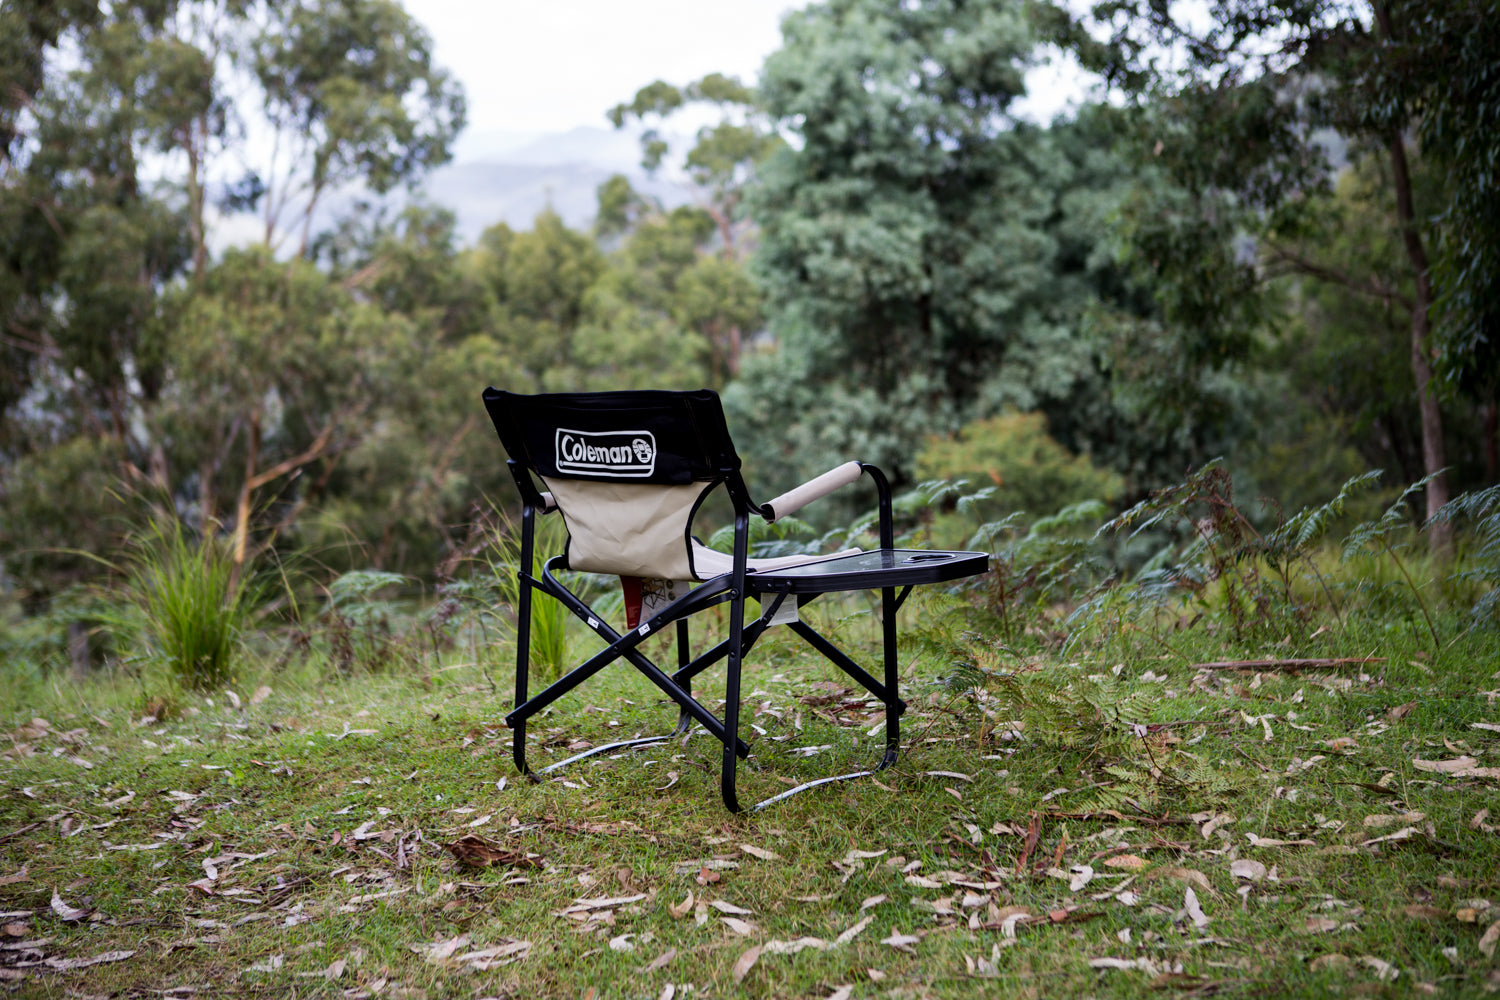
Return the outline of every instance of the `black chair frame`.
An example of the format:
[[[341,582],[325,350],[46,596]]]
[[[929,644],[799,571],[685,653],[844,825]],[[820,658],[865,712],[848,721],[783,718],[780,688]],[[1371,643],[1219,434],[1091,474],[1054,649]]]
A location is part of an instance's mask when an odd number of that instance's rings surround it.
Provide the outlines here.
[[[721,469],[735,515],[733,552],[735,571],[707,580],[622,636],[556,577],[555,572],[569,568],[563,554],[547,560],[539,578],[526,570],[535,564],[536,518],[551,510],[526,469],[513,459],[507,463],[522,498],[515,708],[505,719],[513,734],[513,760],[521,773],[536,777],[526,758],[526,721],[614,661],[624,658],[680,707],[678,726],[668,734],[605,744],[552,764],[538,773],[548,773],[590,756],[621,749],[657,745],[687,732],[695,721],[722,743],[721,798],[731,812],[741,811],[736,788],[737,761],[749,755],[749,747],[739,738],[741,665],[784,601],[792,598],[804,607],[821,593],[792,593],[789,585],[747,571],[750,515],[765,513],[752,500],[738,468]],[[756,804],[756,810],[817,785],[871,775],[892,765],[899,754],[900,718],[908,706],[899,696],[896,616],[912,587],[880,587],[884,679],[879,681],[805,621],[792,622],[788,627],[882,703],[885,709],[885,745],[882,757],[874,769],[810,781]],[[528,687],[531,603],[537,590],[559,601],[608,645],[533,697]],[[729,637],[694,659],[690,653],[688,620],[693,614],[729,602]],[[692,679],[721,660],[727,660],[725,712],[722,721],[692,695]],[[637,648],[646,638],[675,623],[678,669],[668,674]],[[862,472],[872,477],[878,492],[880,545],[884,549],[894,548],[890,485],[878,467],[861,462]],[[762,617],[745,622],[746,598],[762,599]]]

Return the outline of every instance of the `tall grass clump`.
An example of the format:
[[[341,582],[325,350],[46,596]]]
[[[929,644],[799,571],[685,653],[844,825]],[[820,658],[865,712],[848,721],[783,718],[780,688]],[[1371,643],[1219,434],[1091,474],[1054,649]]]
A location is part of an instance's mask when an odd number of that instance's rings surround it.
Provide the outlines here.
[[[114,623],[152,659],[162,662],[185,688],[207,690],[222,685],[232,677],[241,642],[263,602],[265,587],[251,572],[250,564],[237,564],[229,542],[208,531],[193,533],[175,516],[159,516],[131,539],[122,567],[126,578],[121,594],[130,613],[120,616]]]

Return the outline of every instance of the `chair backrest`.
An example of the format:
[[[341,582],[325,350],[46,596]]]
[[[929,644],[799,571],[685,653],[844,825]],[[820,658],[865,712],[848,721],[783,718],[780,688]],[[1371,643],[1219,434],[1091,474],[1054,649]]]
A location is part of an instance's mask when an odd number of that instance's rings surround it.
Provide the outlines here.
[[[574,570],[666,579],[702,578],[694,572],[690,531],[692,517],[706,495],[740,468],[717,393],[707,390],[677,392],[654,390],[524,395],[488,387],[482,397],[510,459],[542,480],[561,512],[568,529],[567,563]]]

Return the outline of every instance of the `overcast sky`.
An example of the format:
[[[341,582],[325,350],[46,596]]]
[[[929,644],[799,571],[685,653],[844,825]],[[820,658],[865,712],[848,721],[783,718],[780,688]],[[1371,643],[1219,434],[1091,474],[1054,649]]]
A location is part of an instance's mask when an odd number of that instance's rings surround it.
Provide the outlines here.
[[[604,112],[656,78],[682,85],[716,70],[753,83],[766,56],[780,45],[780,15],[800,5],[790,0],[491,0],[405,0],[405,7],[433,37],[436,60],[456,74],[467,91],[470,132],[559,133],[582,125],[609,128]]]
[[[458,155],[505,144],[505,135],[562,132],[581,126],[609,127],[604,113],[656,78],[682,85],[716,70],[753,84],[766,56],[780,46],[779,20],[785,12],[805,4],[792,0],[405,0],[405,7],[432,35],[437,61],[455,73],[467,91],[469,125]],[[1075,70],[1065,65],[1035,70],[1029,78],[1031,94],[1022,113],[1044,121],[1082,91]]]

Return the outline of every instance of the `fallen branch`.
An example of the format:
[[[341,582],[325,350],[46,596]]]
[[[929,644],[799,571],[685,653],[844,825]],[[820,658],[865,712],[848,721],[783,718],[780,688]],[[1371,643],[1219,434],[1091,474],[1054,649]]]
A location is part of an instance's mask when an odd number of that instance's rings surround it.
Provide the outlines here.
[[[1291,670],[1323,668],[1329,668],[1385,662],[1385,658],[1373,657],[1351,657],[1349,658],[1305,658],[1230,660],[1203,662],[1192,664],[1192,668],[1208,670],[1244,669],[1287,669]]]

